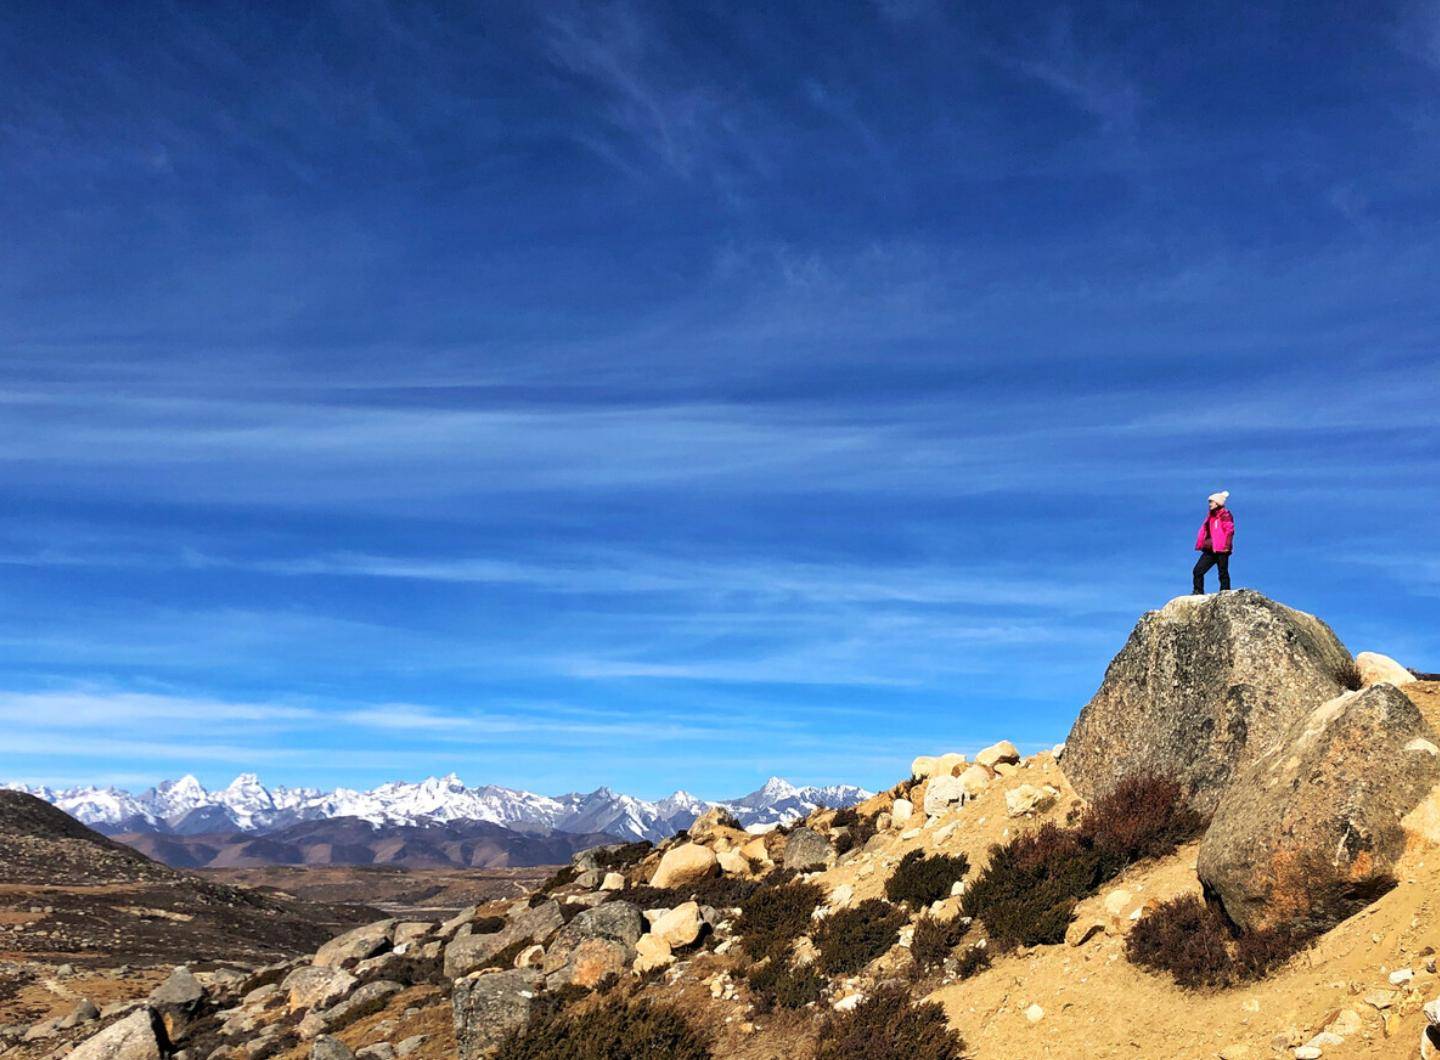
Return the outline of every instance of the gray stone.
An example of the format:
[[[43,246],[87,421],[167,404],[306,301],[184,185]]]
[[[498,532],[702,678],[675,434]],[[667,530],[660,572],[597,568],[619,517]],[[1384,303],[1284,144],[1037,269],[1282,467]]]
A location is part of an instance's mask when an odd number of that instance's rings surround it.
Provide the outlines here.
[[[1221,899],[1229,916],[1249,931],[1307,922],[1322,926],[1351,912],[1334,901],[1339,889],[1361,894],[1391,873],[1405,847],[1401,821],[1440,781],[1440,758],[1427,749],[1406,747],[1417,738],[1433,744],[1438,738],[1411,701],[1392,686],[1380,683],[1357,693],[1347,693],[1318,706],[1299,719],[1282,740],[1240,772],[1220,802],[1199,850],[1198,873],[1201,881]]]
[[[492,974],[470,976],[456,981],[452,993],[452,1005],[458,1060],[478,1060],[495,1047],[506,1035],[525,1026],[530,1017],[531,1008],[543,982],[542,976],[532,969],[519,969]]]
[[[401,1040],[396,1046],[396,1054],[400,1057],[406,1057],[420,1049],[428,1039],[428,1035],[418,1034]]]
[[[82,1000],[60,1023],[60,1027],[67,1029],[73,1028],[92,1021],[98,1018],[100,1014],[99,1010],[93,1002],[87,998]]]
[[[85,1041],[69,1054],[70,1060],[161,1060],[164,1031],[157,1014],[150,1008],[144,1007]]]
[[[342,1041],[328,1035],[321,1035],[316,1037],[311,1047],[310,1060],[355,1060],[355,1056],[347,1045]]]
[[[396,1047],[387,1042],[381,1042],[362,1047],[356,1054],[356,1060],[396,1060],[397,1054]]]
[[[783,860],[783,868],[802,872],[826,868],[834,859],[834,852],[827,839],[814,830],[802,826],[793,830],[786,838]]]
[[[319,1013],[329,1031],[336,1031],[359,1019],[379,1011],[387,1005],[390,997],[405,989],[399,982],[380,980],[360,987],[345,1000]]]
[[[500,952],[518,943],[543,943],[551,938],[565,923],[559,904],[550,899],[534,907],[526,907],[515,913],[505,927],[496,933],[460,936],[445,947],[444,974],[451,979],[458,979],[485,966]]]
[[[626,969],[634,956],[634,947],[644,930],[644,919],[638,907],[626,901],[614,901],[580,913],[557,934],[545,952],[542,968],[555,984],[568,983],[591,986],[613,971]]]
[[[159,1014],[168,1037],[172,1040],[179,1040],[207,1009],[205,988],[184,965],[173,969],[168,978],[149,995],[149,1003]]]
[[[339,967],[350,961],[364,960],[390,948],[391,936],[398,922],[392,918],[362,926],[342,934],[324,944],[316,952],[311,963],[321,967]]]
[[[1192,806],[1205,813],[1213,811],[1233,779],[1274,746],[1300,717],[1342,692],[1342,678],[1354,665],[1349,653],[1326,624],[1311,615],[1292,610],[1248,589],[1207,596],[1180,597],[1142,617],[1122,650],[1109,665],[1100,689],[1083,709],[1066,742],[1062,769],[1082,798],[1094,800],[1127,775],[1151,774],[1175,779],[1185,788]]]
[[[293,970],[283,981],[280,987],[287,992],[288,1007],[292,1013],[306,1007],[312,1011],[329,1007],[344,997],[355,987],[357,980],[349,973],[337,968],[307,966]]]

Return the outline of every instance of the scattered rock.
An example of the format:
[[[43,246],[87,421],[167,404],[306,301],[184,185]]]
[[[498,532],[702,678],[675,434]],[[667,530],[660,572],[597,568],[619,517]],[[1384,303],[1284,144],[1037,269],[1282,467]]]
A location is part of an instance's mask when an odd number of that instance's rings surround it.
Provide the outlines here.
[[[636,947],[636,956],[633,967],[635,972],[644,973],[671,964],[674,960],[672,949],[668,943],[654,934],[647,934],[638,941]]]
[[[328,1030],[338,1030],[357,1020],[374,1013],[385,1007],[390,997],[404,989],[401,983],[385,980],[379,980],[360,987],[346,999],[319,1014],[325,1021]]]
[[[728,875],[748,875],[751,870],[749,862],[739,850],[723,850],[716,853],[717,862],[722,872]]]
[[[977,754],[975,760],[977,764],[993,769],[1000,764],[1017,764],[1020,760],[1020,755],[1013,743],[1007,740],[1003,740],[984,749]]]
[[[387,1042],[378,1042],[362,1048],[356,1054],[356,1060],[396,1060],[397,1054],[395,1046]]]
[[[1406,741],[1432,732],[1411,700],[1390,685],[1376,685],[1361,692],[1340,695],[1305,713],[1272,748],[1240,772],[1222,799],[1200,846],[1197,871],[1202,882],[1220,897],[1231,918],[1249,931],[1347,911],[1323,907],[1337,888],[1374,887],[1394,867],[1406,846],[1401,820],[1440,780],[1440,761],[1429,755],[1404,752]]]
[[[1180,597],[1141,618],[1123,649],[1110,663],[1100,689],[1082,711],[1066,743],[1063,770],[1079,794],[1089,801],[1104,793],[1122,776],[1145,773],[1174,778],[1187,788],[1192,805],[1203,812],[1213,812],[1232,780],[1276,744],[1298,719],[1342,692],[1340,677],[1353,661],[1329,627],[1313,616],[1287,608],[1249,589],[1201,597]]]
[[[90,999],[86,998],[81,1001],[65,1018],[60,1021],[59,1027],[63,1029],[70,1029],[92,1021],[99,1018],[100,1013],[98,1008]]]
[[[694,901],[689,901],[663,914],[652,926],[651,934],[665,942],[670,949],[680,948],[692,944],[699,936],[702,924],[698,904]]]
[[[521,968],[539,967],[543,965],[545,951],[544,946],[537,944],[532,944],[516,956],[514,967]]]
[[[803,872],[826,868],[834,862],[835,854],[827,839],[814,830],[804,826],[794,829],[786,838],[783,864],[783,868]]]
[[[406,1057],[417,1051],[429,1040],[426,1034],[418,1034],[405,1038],[396,1044],[396,1054],[401,1057]]]
[[[969,767],[959,776],[959,781],[964,793],[966,800],[976,797],[990,785],[996,773],[986,766],[977,764]]]
[[[456,981],[452,993],[452,1006],[458,1057],[462,1060],[478,1060],[510,1033],[524,1026],[528,1021],[532,1004],[542,984],[541,974],[529,969],[518,969],[487,975],[472,975]]]
[[[1038,1023],[1045,1018],[1045,1010],[1038,1004],[1033,1003],[1025,1009],[1025,1016],[1027,1021],[1032,1024]]]
[[[715,854],[710,848],[694,843],[686,843],[671,848],[663,856],[650,881],[651,886],[658,888],[672,888],[695,883],[714,875],[718,870],[718,862]]]
[[[903,827],[910,819],[913,813],[913,804],[910,800],[902,798],[896,798],[893,803],[890,811],[892,827]]]
[[[338,1038],[322,1034],[315,1038],[311,1047],[310,1060],[354,1060],[354,1055],[348,1046]]]
[[[304,1009],[316,1010],[326,1008],[348,995],[358,982],[352,974],[337,968],[304,966],[295,970],[282,981],[281,988],[286,992],[289,1011],[294,1012]]]
[[[966,797],[965,788],[960,777],[940,776],[927,781],[923,804],[924,813],[929,817],[941,816],[952,808],[962,805]]]
[[[1022,784],[1004,794],[1008,816],[1013,818],[1025,816],[1046,810],[1055,804],[1055,796],[1050,790],[1037,788],[1029,784]]]

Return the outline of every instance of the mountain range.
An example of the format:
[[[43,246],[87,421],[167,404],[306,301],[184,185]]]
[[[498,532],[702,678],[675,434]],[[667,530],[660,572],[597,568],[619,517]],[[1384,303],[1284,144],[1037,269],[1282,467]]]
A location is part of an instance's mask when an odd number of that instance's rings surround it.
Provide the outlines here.
[[[658,841],[687,828],[699,815],[716,806],[729,810],[746,827],[763,828],[803,817],[816,807],[844,807],[866,799],[872,793],[853,785],[797,787],[775,776],[758,789],[735,800],[707,801],[680,790],[654,803],[601,788],[587,794],[571,793],[553,797],[491,785],[468,787],[455,774],[413,782],[392,781],[369,790],[266,787],[253,772],[240,775],[223,789],[209,791],[192,775],[163,782],[137,795],[115,787],[84,786],[61,789],[12,783],[0,786],[37,796],[104,834],[189,836],[243,833],[267,835],[307,822],[353,818],[379,828],[429,826],[462,822],[489,822],[520,833],[546,835],[556,832]]]

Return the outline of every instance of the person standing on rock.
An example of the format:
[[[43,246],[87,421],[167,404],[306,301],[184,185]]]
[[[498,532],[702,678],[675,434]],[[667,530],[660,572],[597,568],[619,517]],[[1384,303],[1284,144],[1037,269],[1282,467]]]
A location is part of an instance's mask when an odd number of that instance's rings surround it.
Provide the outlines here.
[[[1228,565],[1233,546],[1234,532],[1234,522],[1232,514],[1226,506],[1229,491],[1219,491],[1208,498],[1209,510],[1197,536],[1196,550],[1202,552],[1193,569],[1193,594],[1201,595],[1205,594],[1204,579],[1211,567],[1218,567],[1219,589],[1225,591],[1231,588]]]

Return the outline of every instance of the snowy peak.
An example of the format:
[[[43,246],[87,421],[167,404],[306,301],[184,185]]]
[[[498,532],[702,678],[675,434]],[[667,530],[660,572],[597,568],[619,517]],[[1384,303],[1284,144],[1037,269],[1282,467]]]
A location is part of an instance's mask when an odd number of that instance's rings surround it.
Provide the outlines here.
[[[772,777],[759,789],[738,799],[718,802],[704,800],[682,790],[653,803],[601,787],[587,794],[571,793],[554,798],[492,785],[469,788],[455,773],[414,782],[392,781],[365,792],[340,787],[328,792],[306,788],[266,788],[256,774],[244,772],[220,791],[209,791],[192,775],[165,781],[137,796],[112,788],[80,787],[62,790],[7,784],[41,798],[100,830],[109,832],[146,831],[186,835],[232,831],[258,833],[278,830],[303,821],[355,816],[378,826],[434,822],[485,821],[528,832],[608,833],[625,839],[658,841],[689,827],[700,815],[717,806],[728,810],[746,827],[768,827],[802,817],[816,808],[848,806],[869,797],[869,791],[849,785],[799,788],[780,777]]]

